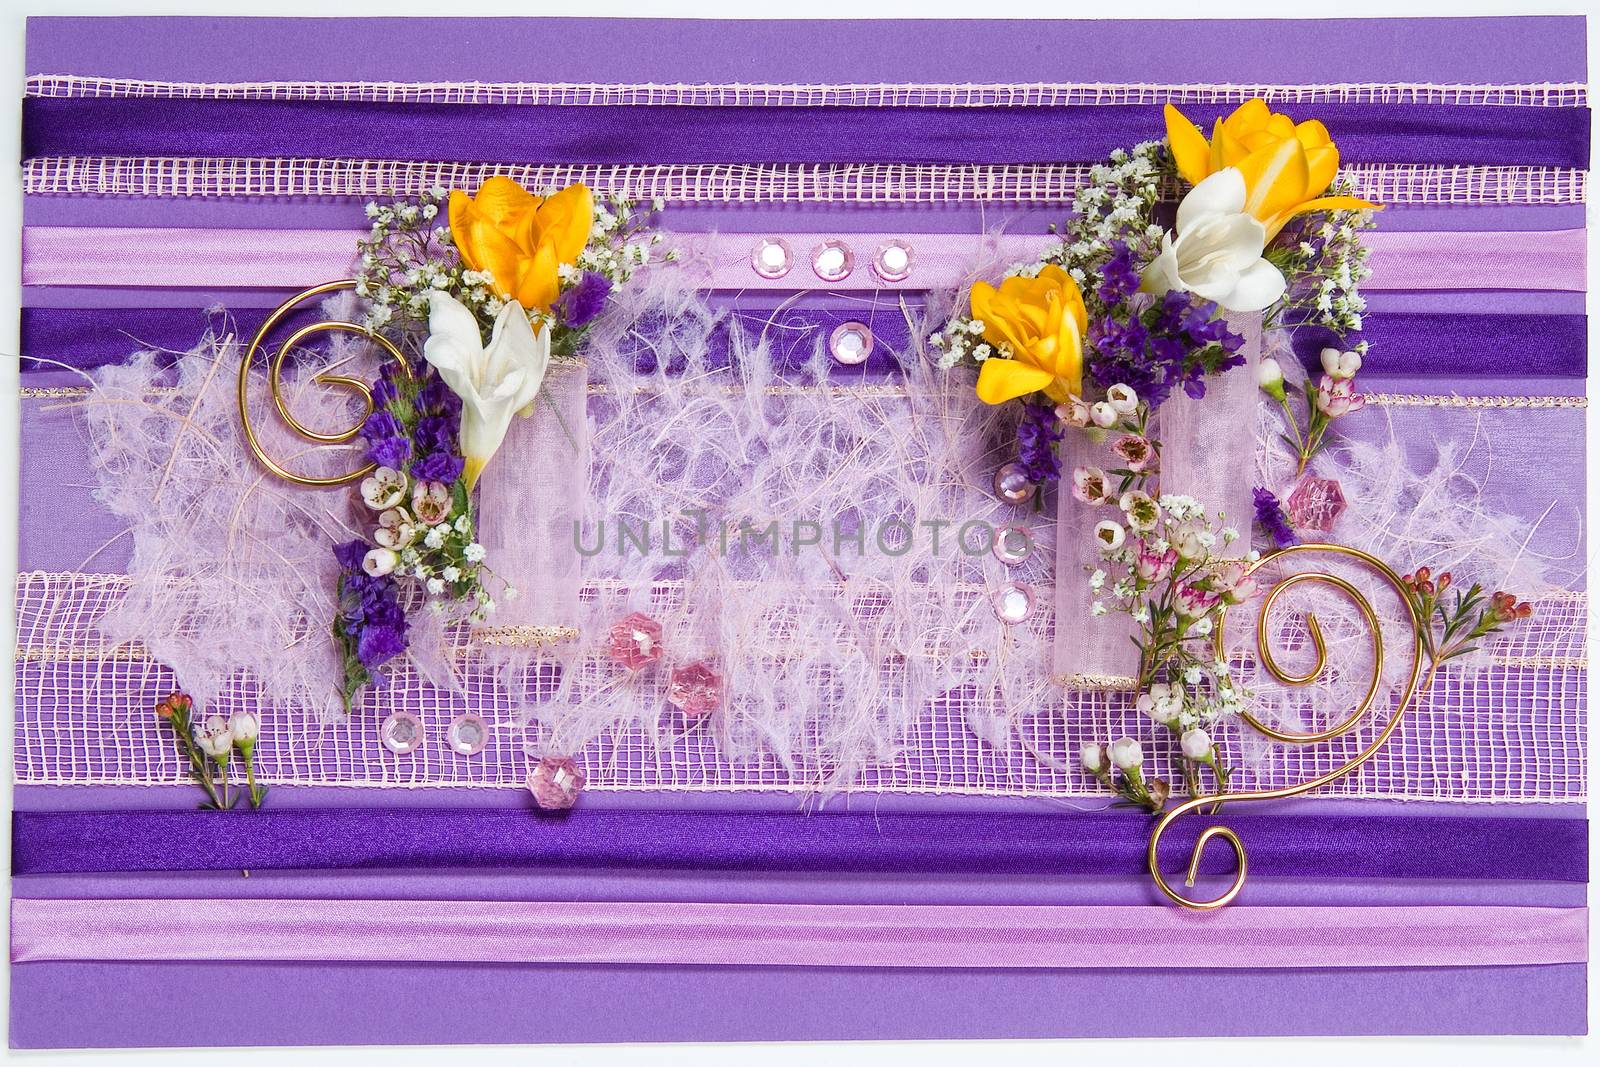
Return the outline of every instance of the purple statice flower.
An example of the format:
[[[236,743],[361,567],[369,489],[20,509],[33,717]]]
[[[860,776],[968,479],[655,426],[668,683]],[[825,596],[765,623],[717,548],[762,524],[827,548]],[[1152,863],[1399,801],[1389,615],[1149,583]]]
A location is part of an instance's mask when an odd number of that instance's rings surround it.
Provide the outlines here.
[[[375,680],[379,677],[376,672],[378,667],[404,652],[407,647],[407,624],[402,614],[396,623],[370,623],[362,627],[356,642],[357,657],[373,676]]]
[[[448,485],[459,479],[464,469],[464,459],[450,451],[434,451],[413,462],[410,473],[418,481],[429,481],[440,482]]]
[[[1064,437],[1064,430],[1053,405],[1028,402],[1022,405],[1023,413],[1017,428],[1018,460],[1029,480],[1038,485],[1060,478],[1060,465],[1055,446]]]
[[[1141,279],[1136,265],[1133,249],[1124,241],[1116,240],[1110,244],[1114,254],[1103,266],[1097,294],[1102,302],[1109,307],[1123,303],[1126,299],[1139,290]]]
[[[1238,353],[1244,338],[1230,330],[1217,305],[1180,292],[1169,292],[1158,302],[1140,307],[1140,301],[1129,301],[1126,319],[1114,310],[1090,326],[1090,339],[1093,349],[1088,365],[1089,375],[1103,388],[1122,383],[1134,389],[1153,409],[1159,407],[1177,387],[1196,399],[1204,395],[1206,378],[1245,363]]]
[[[369,548],[367,543],[359,539],[355,539],[334,546],[334,555],[341,568],[347,571],[361,572],[363,559]]]
[[[361,433],[368,446],[367,456],[369,460],[382,466],[403,470],[412,453],[411,440],[404,427],[391,411],[377,408],[364,422]]]
[[[423,455],[439,451],[454,450],[458,424],[458,420],[442,415],[425,415],[417,420],[412,435],[413,444],[417,453]]]
[[[390,406],[399,397],[399,390],[395,376],[395,363],[386,360],[380,370],[378,378],[370,388],[374,410],[381,410]]]
[[[1284,510],[1275,495],[1267,488],[1258,486],[1253,488],[1253,498],[1256,523],[1271,537],[1276,547],[1286,548],[1299,543],[1299,538],[1295,533]]]
[[[399,601],[399,585],[392,576],[370,576],[362,568],[362,562],[370,547],[360,539],[335,545],[335,557],[343,571],[339,583],[339,604],[335,630],[374,682],[382,680],[376,669],[402,652],[407,648],[408,623]]]
[[[405,437],[382,437],[368,440],[367,459],[381,466],[403,471],[412,453],[411,441]]]
[[[416,409],[424,416],[439,416],[458,419],[461,411],[461,400],[435,371],[430,370],[418,391],[415,400]]]
[[[559,310],[564,324],[572,329],[588,325],[601,311],[612,288],[612,282],[605,276],[593,271],[585,271],[577,283],[556,299],[555,306]]]

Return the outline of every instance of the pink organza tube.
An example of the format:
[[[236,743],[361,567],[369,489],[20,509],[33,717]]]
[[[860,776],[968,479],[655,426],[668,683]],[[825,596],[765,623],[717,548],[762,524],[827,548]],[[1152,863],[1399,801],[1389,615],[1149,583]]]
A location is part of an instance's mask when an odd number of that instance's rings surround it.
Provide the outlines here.
[[[1127,614],[1113,612],[1094,618],[1091,609],[1098,598],[1091,581],[1099,555],[1093,540],[1093,528],[1101,519],[1120,518],[1115,508],[1094,508],[1071,495],[1072,473],[1077,466],[1107,467],[1110,456],[1106,443],[1097,443],[1085,431],[1069,430],[1059,446],[1062,472],[1057,501],[1056,618],[1054,658],[1054,678],[1067,689],[1134,689],[1140,660],[1133,639],[1138,629]]]
[[[474,642],[487,646],[534,647],[577,636],[582,561],[574,540],[574,522],[581,516],[589,471],[589,444],[586,406],[588,378],[585,365],[570,362],[552,364],[530,415],[515,418],[500,450],[486,468],[479,489],[479,538],[486,550],[486,563],[517,594],[499,597],[498,606],[485,624],[474,629]]]
[[[1178,392],[1161,407],[1159,429],[1162,445],[1161,492],[1194,496],[1214,519],[1221,513],[1220,525],[1234,527],[1242,535],[1238,544],[1248,547],[1248,534],[1253,515],[1252,480],[1256,442],[1255,432],[1260,392],[1255,375],[1262,356],[1262,315],[1229,315],[1229,327],[1246,339],[1240,351],[1247,363],[1208,380],[1205,397],[1196,400]]]

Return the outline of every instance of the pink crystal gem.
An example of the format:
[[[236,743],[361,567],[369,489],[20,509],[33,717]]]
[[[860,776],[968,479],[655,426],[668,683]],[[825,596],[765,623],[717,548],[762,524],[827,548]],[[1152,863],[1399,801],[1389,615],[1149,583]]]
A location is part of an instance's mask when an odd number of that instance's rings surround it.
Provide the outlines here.
[[[1308,476],[1297,485],[1287,499],[1287,514],[1296,528],[1327,533],[1347,505],[1338,480]]]
[[[707,715],[721,703],[722,691],[722,677],[708,662],[697,661],[686,666],[674,668],[671,674],[668,696],[669,702],[683,711],[687,716],[698,718]]]
[[[527,786],[538,806],[545,810],[563,810],[571,808],[576,801],[586,781],[586,776],[571,757],[545,757],[527,775]]]
[[[659,659],[663,653],[661,625],[642,613],[635,612],[613,624],[609,632],[609,651],[613,660],[630,671],[639,669]]]

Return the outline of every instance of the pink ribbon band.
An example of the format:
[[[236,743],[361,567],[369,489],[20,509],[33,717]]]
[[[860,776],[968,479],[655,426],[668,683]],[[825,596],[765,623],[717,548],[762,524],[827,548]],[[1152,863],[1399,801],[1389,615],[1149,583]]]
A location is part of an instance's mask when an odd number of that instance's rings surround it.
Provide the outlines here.
[[[34,226],[23,229],[23,284],[92,287],[249,288],[298,289],[351,275],[360,232],[337,230],[205,229]],[[697,283],[708,289],[795,291],[923,290],[963,286],[975,271],[991,275],[1008,264],[1034,261],[1056,239],[1043,235],[987,237],[952,234],[778,234],[789,248],[789,268],[780,278],[763,277],[751,262],[761,234],[671,234],[668,238],[702,274]],[[1363,236],[1371,252],[1369,290],[1458,290],[1585,291],[1585,234],[1583,230],[1526,232],[1443,231],[1439,232],[1378,231]],[[849,251],[853,268],[842,280],[826,281],[812,267],[817,247],[827,240],[840,241]],[[886,282],[872,267],[880,247],[894,240],[910,246],[912,259],[904,280]]]
[[[19,963],[48,960],[473,962],[1022,969],[1124,968],[1163,969],[1422,967],[1579,963],[1587,960],[1587,909],[1494,906],[1310,907],[1235,907],[1205,914],[1163,906],[936,906],[264,899],[16,899],[12,905],[12,960]]]

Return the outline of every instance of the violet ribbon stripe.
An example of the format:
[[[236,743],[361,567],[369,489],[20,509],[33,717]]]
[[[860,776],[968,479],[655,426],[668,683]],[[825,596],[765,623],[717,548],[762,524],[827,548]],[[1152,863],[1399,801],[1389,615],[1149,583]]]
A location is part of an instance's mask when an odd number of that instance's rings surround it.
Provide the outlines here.
[[[360,232],[319,229],[150,228],[109,226],[26,226],[23,231],[22,284],[99,287],[308,287],[351,273]],[[924,290],[957,287],[965,282],[980,251],[1000,262],[1031,262],[1057,240],[1049,235],[913,234],[886,232],[839,233],[774,233],[788,244],[794,259],[783,278],[767,278],[753,270],[752,253],[765,233],[671,234],[671,243],[685,255],[704,289]],[[1584,229],[1539,232],[1379,231],[1365,235],[1372,275],[1363,286],[1364,291],[1479,289],[1582,292],[1586,286]],[[841,281],[823,281],[811,268],[812,252],[827,238],[843,242],[851,251],[855,268]],[[871,266],[879,249],[894,240],[911,247],[911,263],[902,280],[884,281]]]
[[[23,156],[299,157],[488,162],[707,164],[947,163],[1000,164],[1094,161],[1163,132],[1159,109],[1144,105],[965,108],[787,108],[408,104],[326,101],[34,97],[23,100]],[[1564,107],[1327,103],[1315,105],[1314,114],[1334,132],[1344,158],[1382,163],[1523,165],[1584,168],[1588,166],[1589,109]],[[1205,128],[1232,107],[1206,103],[1185,111]]]
[[[194,811],[18,812],[13,815],[13,874],[249,869],[512,868],[539,866],[665,870],[1037,873],[1067,876],[1135,875],[1142,872],[1150,820],[1132,813],[1081,814],[831,813],[588,810],[554,817],[521,810],[361,809],[262,810],[245,818]],[[1247,843],[1252,876],[1586,881],[1588,823],[1582,818],[1273,815],[1230,813],[1226,821]],[[1188,847],[1210,820],[1196,817],[1169,831],[1164,863],[1187,863]],[[1212,849],[1202,858],[1202,872],[1223,875],[1233,868],[1225,850]]]
[[[12,962],[63,960],[555,963],[982,969],[1146,968],[1169,969],[1425,967],[1580,963],[1587,961],[1587,908],[1485,907],[1240,907],[1203,915],[1166,906],[911,905],[256,899],[223,898],[177,902],[164,899],[24,899],[12,901]]]
[[[1584,378],[1587,365],[1587,318],[1580,314],[1454,314],[1391,312],[1370,315],[1361,336],[1372,345],[1369,372],[1392,376],[1469,378],[1488,376]],[[270,312],[265,307],[234,307],[225,319],[197,308],[23,307],[21,318],[23,371],[50,370],[58,363],[83,370],[122,363],[140,349],[183,352],[193,348],[208,329],[226,326],[248,337]],[[876,379],[895,374],[900,364],[894,353],[909,350],[909,328],[896,295],[881,300],[789,307],[778,313],[768,334],[781,370],[801,368],[809,362],[814,342],[846,321],[861,321],[872,329],[877,343],[867,362],[855,367],[830,367],[830,381]],[[1292,343],[1309,368],[1315,368],[1321,348],[1337,340],[1320,327],[1297,329]],[[773,311],[744,300],[732,316],[748,332],[759,334]],[[714,366],[728,363],[730,343],[726,326],[710,338],[710,358]],[[284,322],[283,335],[321,315],[308,306]],[[642,345],[634,354],[641,374],[655,370],[654,354]],[[907,306],[916,311],[919,302],[907,296]]]

